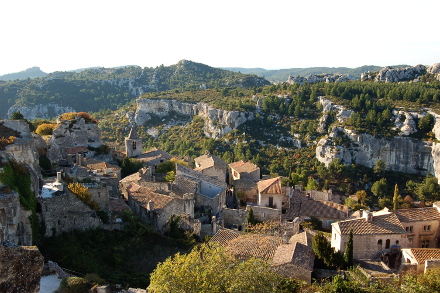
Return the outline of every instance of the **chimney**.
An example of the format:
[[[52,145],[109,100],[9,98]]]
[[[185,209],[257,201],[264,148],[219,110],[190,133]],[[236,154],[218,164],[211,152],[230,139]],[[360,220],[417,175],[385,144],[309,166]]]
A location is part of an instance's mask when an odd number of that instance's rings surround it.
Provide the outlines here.
[[[289,237],[287,233],[287,231],[285,231],[283,235],[282,242],[284,244],[289,244]]]
[[[360,209],[359,211],[359,215],[362,219],[363,215],[363,209]]]
[[[364,211],[363,219],[364,217],[367,221],[371,222],[373,218],[373,216],[371,212],[369,211]]]
[[[154,209],[154,204],[151,199],[148,203],[147,209],[150,211],[153,211]]]
[[[57,177],[56,182],[58,183],[62,183],[62,175],[61,177],[62,172],[57,172]]]

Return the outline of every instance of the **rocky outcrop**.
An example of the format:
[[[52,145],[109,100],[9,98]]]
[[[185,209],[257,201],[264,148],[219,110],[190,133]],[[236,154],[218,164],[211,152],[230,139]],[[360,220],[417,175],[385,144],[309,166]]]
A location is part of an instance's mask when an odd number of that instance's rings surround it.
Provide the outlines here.
[[[204,131],[206,136],[216,138],[228,133],[247,121],[254,119],[254,113],[250,112],[235,111],[231,111],[216,109],[205,103],[192,104],[174,100],[157,99],[137,99],[137,108],[135,116],[135,123],[138,125],[142,125],[152,118],[151,114],[160,117],[171,115],[174,113],[191,117],[195,115],[198,115],[205,118],[205,124]]]
[[[323,110],[321,111],[325,114],[333,111],[336,112],[336,117],[339,122],[343,122],[348,119],[350,118],[350,117],[354,112],[354,111],[346,109],[343,106],[335,104],[333,102],[326,98],[322,96],[320,96],[319,98],[318,96],[318,101],[322,106]]]
[[[83,146],[88,147],[86,146],[99,147],[101,144],[101,131],[97,124],[93,123],[86,123],[84,119],[77,116],[75,120],[68,120],[58,121],[58,125],[56,129],[54,129],[52,135],[48,141],[48,146],[47,157],[53,162],[66,157],[65,148],[69,147]]]
[[[350,80],[350,76],[347,74],[342,75],[340,74],[330,74],[316,75],[312,74],[305,77],[301,77],[299,76],[297,77],[289,76],[287,80],[287,83],[292,84],[302,84],[306,83],[313,84],[320,82],[324,82],[328,83],[333,82],[342,82]]]
[[[7,116],[10,118],[14,112],[20,112],[25,118],[29,120],[40,119],[49,119],[60,115],[64,113],[73,112],[77,112],[73,108],[69,107],[63,107],[59,105],[55,104],[49,104],[45,105],[39,104],[40,105],[22,107],[24,106],[13,106],[9,108]]]
[[[44,259],[37,247],[33,246],[22,247],[16,246],[6,247],[0,244],[0,292],[20,293],[24,292],[29,293],[38,293],[40,288],[40,282],[41,274],[44,262]]]
[[[20,245],[32,245],[32,235],[31,226],[28,218],[32,213],[23,209],[20,205],[18,193],[4,186],[0,182],[0,246],[3,241],[11,242]]]
[[[384,161],[388,170],[392,170],[396,172],[415,173],[426,174],[427,172],[431,174],[440,173],[439,169],[435,171],[435,166],[436,160],[440,160],[440,156],[436,157],[440,149],[436,144],[406,137],[395,137],[390,139],[382,138],[377,138],[368,134],[356,134],[355,132],[341,128],[335,127],[330,134],[319,141],[316,150],[316,156],[318,160],[328,166],[334,158],[339,158],[344,164],[360,164],[369,167],[374,167],[378,160]],[[350,141],[342,146],[334,144],[333,137],[342,136]]]
[[[417,65],[417,66],[400,69],[400,68],[396,69],[392,68],[393,67],[388,66],[379,71],[375,79],[376,82],[391,82],[410,81],[415,80],[427,72],[427,68],[423,65]]]

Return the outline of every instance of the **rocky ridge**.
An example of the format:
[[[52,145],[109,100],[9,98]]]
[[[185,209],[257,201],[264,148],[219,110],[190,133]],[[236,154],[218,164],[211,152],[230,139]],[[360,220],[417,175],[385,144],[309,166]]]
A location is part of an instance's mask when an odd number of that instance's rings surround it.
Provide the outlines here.
[[[169,116],[172,112],[191,117],[197,115],[205,118],[205,123],[204,132],[207,137],[217,138],[235,129],[239,126],[247,121],[254,119],[254,112],[231,111],[216,109],[205,103],[198,103],[194,104],[181,102],[176,100],[154,99],[137,99],[137,107],[134,120],[137,125],[142,125],[150,120],[153,114],[159,117]]]
[[[294,83],[301,84],[308,83],[313,84],[321,82],[327,82],[325,83],[336,82],[343,82],[352,79],[348,74],[330,74],[316,75],[312,74],[305,77],[301,77],[299,76],[297,77],[289,76],[286,82],[290,84],[296,84]]]
[[[57,104],[48,104],[46,105],[41,104],[27,107],[25,106],[13,106],[8,110],[7,117],[11,117],[14,112],[20,112],[25,118],[29,120],[40,119],[49,119],[60,115],[64,113],[73,112],[77,112],[73,108],[69,107],[64,107]]]
[[[440,81],[440,63],[436,63],[431,66],[417,65],[412,67],[398,68],[394,68],[390,66],[385,67],[380,70],[376,75],[370,72],[366,72],[361,74],[361,81],[373,80],[376,82],[399,82],[406,81],[419,82],[421,76],[427,73],[433,74],[436,79]]]

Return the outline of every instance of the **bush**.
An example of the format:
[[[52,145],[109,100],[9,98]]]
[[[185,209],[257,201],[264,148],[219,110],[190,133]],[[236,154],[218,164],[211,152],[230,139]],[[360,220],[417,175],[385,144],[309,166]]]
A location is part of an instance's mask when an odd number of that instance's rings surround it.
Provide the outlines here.
[[[59,293],[87,293],[89,289],[90,285],[89,284],[84,278],[76,277],[69,277],[62,280],[58,289],[56,292]]]
[[[38,126],[35,132],[39,135],[41,136],[46,135],[51,135],[53,134],[53,130],[58,126],[56,124],[52,124],[44,123]]]
[[[70,112],[66,113],[63,113],[61,116],[61,120],[74,120],[76,116],[76,113],[74,112]]]

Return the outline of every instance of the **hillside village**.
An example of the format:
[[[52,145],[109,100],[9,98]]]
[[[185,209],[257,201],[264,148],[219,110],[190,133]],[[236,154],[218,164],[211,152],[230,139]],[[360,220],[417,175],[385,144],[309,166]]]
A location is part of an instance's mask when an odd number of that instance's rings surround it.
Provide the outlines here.
[[[194,163],[180,159],[185,164],[175,163],[173,180],[165,181],[163,175],[155,172],[157,167],[173,159],[172,155],[158,149],[142,151],[142,141],[134,124],[125,140],[125,152],[110,152],[105,155],[97,155],[93,150],[100,146],[100,130],[96,124],[85,122],[84,118],[76,117],[70,121],[58,121],[59,126],[47,141],[29,131],[26,122],[18,120],[1,120],[1,133],[14,133],[15,140],[2,147],[1,154],[3,169],[12,160],[26,167],[31,175],[32,186],[36,199],[36,214],[46,229],[42,233],[46,238],[66,232],[96,228],[111,229],[121,229],[124,224],[121,215],[124,211],[130,211],[144,221],[152,225],[157,232],[165,235],[170,231],[173,217],[178,217],[178,227],[202,240],[210,238],[209,242],[217,242],[239,258],[257,257],[269,261],[274,270],[283,276],[311,283],[313,273],[321,270],[314,267],[315,256],[312,245],[312,239],[318,232],[305,224],[313,219],[321,222],[321,229],[329,232],[331,246],[337,251],[344,252],[351,231],[353,235],[353,257],[368,278],[391,279],[401,274],[420,273],[439,264],[440,203],[436,203],[431,207],[391,210],[385,209],[377,211],[361,210],[354,212],[342,204],[341,196],[328,191],[306,190],[300,185],[292,187],[284,185],[280,176],[272,178],[260,173],[260,167],[250,162],[239,161],[228,164],[217,156],[207,153],[194,159]],[[37,257],[38,261],[27,265],[36,266],[35,270],[29,271],[29,280],[34,280],[32,284],[22,283],[10,286],[30,286],[29,292],[38,292],[37,276],[43,265],[43,259],[32,245],[32,228],[29,219],[30,211],[24,209],[20,203],[18,193],[6,185],[2,185],[0,203],[0,233],[2,245],[2,263],[7,255],[19,263]],[[143,167],[131,175],[121,178],[121,169],[114,159],[125,156],[142,162]],[[39,156],[50,157],[54,167],[52,174],[42,174],[39,167],[35,165]],[[271,223],[271,228],[257,234],[246,232],[253,226],[249,219],[251,213],[253,222]],[[14,264],[15,271],[2,272],[2,282],[10,283],[23,267]],[[79,183],[85,187],[90,195],[88,200],[81,199],[72,186]],[[3,263],[1,267],[11,266]]]
[[[14,118],[0,121],[0,292],[38,292],[46,278],[51,276],[58,280],[87,274],[70,267],[60,268],[63,259],[47,259],[47,255],[57,255],[46,246],[81,231],[104,235],[99,231],[148,235],[163,246],[164,254],[157,247],[148,253],[161,256],[138,262],[154,271],[154,266],[179,252],[186,255],[193,247],[219,247],[239,261],[254,259],[264,260],[276,275],[306,287],[327,280],[348,279],[358,275],[373,283],[392,284],[393,280],[430,272],[440,266],[440,206],[436,190],[430,188],[418,201],[408,196],[401,198],[397,182],[392,203],[369,202],[360,190],[372,190],[375,182],[365,180],[366,173],[354,173],[356,186],[349,188],[348,177],[331,181],[345,164],[348,171],[374,169],[374,176],[389,171],[401,176],[407,173],[434,179],[437,186],[440,172],[439,157],[440,117],[434,109],[395,109],[379,102],[377,119],[383,115],[386,126],[395,136],[379,133],[375,135],[359,131],[361,123],[355,120],[357,112],[316,93],[299,105],[312,104],[319,112],[306,107],[299,109],[317,121],[306,125],[296,115],[294,96],[281,92],[287,85],[273,86],[280,93],[274,98],[263,97],[264,92],[254,93],[248,102],[255,104],[255,112],[239,100],[240,110],[223,110],[204,102],[191,103],[172,99],[177,92],[140,97],[136,102],[136,110],[112,114],[116,118],[129,121],[115,125],[118,135],[123,135],[123,149],[109,148],[103,140],[103,131],[108,132],[108,122],[103,126],[86,112],[67,112],[58,116],[47,134],[39,135],[31,129],[32,123],[14,113]],[[257,148],[237,151],[238,155],[228,156],[213,147],[198,154],[195,150],[167,151],[154,145],[153,140],[180,123],[194,136],[201,135],[212,141],[222,138],[223,145],[243,146],[247,142]],[[439,65],[402,71],[386,68],[375,75],[369,73],[361,76],[366,81],[422,80],[419,75],[427,71],[439,79]],[[136,277],[144,284],[150,282],[130,271],[135,277],[121,284],[94,284],[94,292],[147,292],[146,288],[136,289],[130,288]],[[317,76],[306,78],[289,78],[293,93],[300,87],[315,83],[342,83],[349,79],[345,76]],[[269,167],[254,151],[260,152],[266,146],[274,147],[274,152],[287,154],[283,163],[275,158]],[[130,261],[122,258],[122,244],[108,256],[113,270]],[[316,163],[293,168],[296,157],[312,162],[312,155]],[[279,135],[285,125],[280,124],[283,119],[292,125],[289,136]],[[431,120],[425,130],[419,124],[426,118]],[[281,102],[272,110],[269,99]],[[311,175],[303,169],[308,166],[316,170]],[[196,66],[190,62],[181,62],[180,66]],[[199,128],[189,129],[191,119]],[[301,181],[292,179],[307,174]],[[182,142],[181,149],[191,144]],[[288,112],[284,117],[276,111]],[[307,128],[307,135],[298,128]]]

